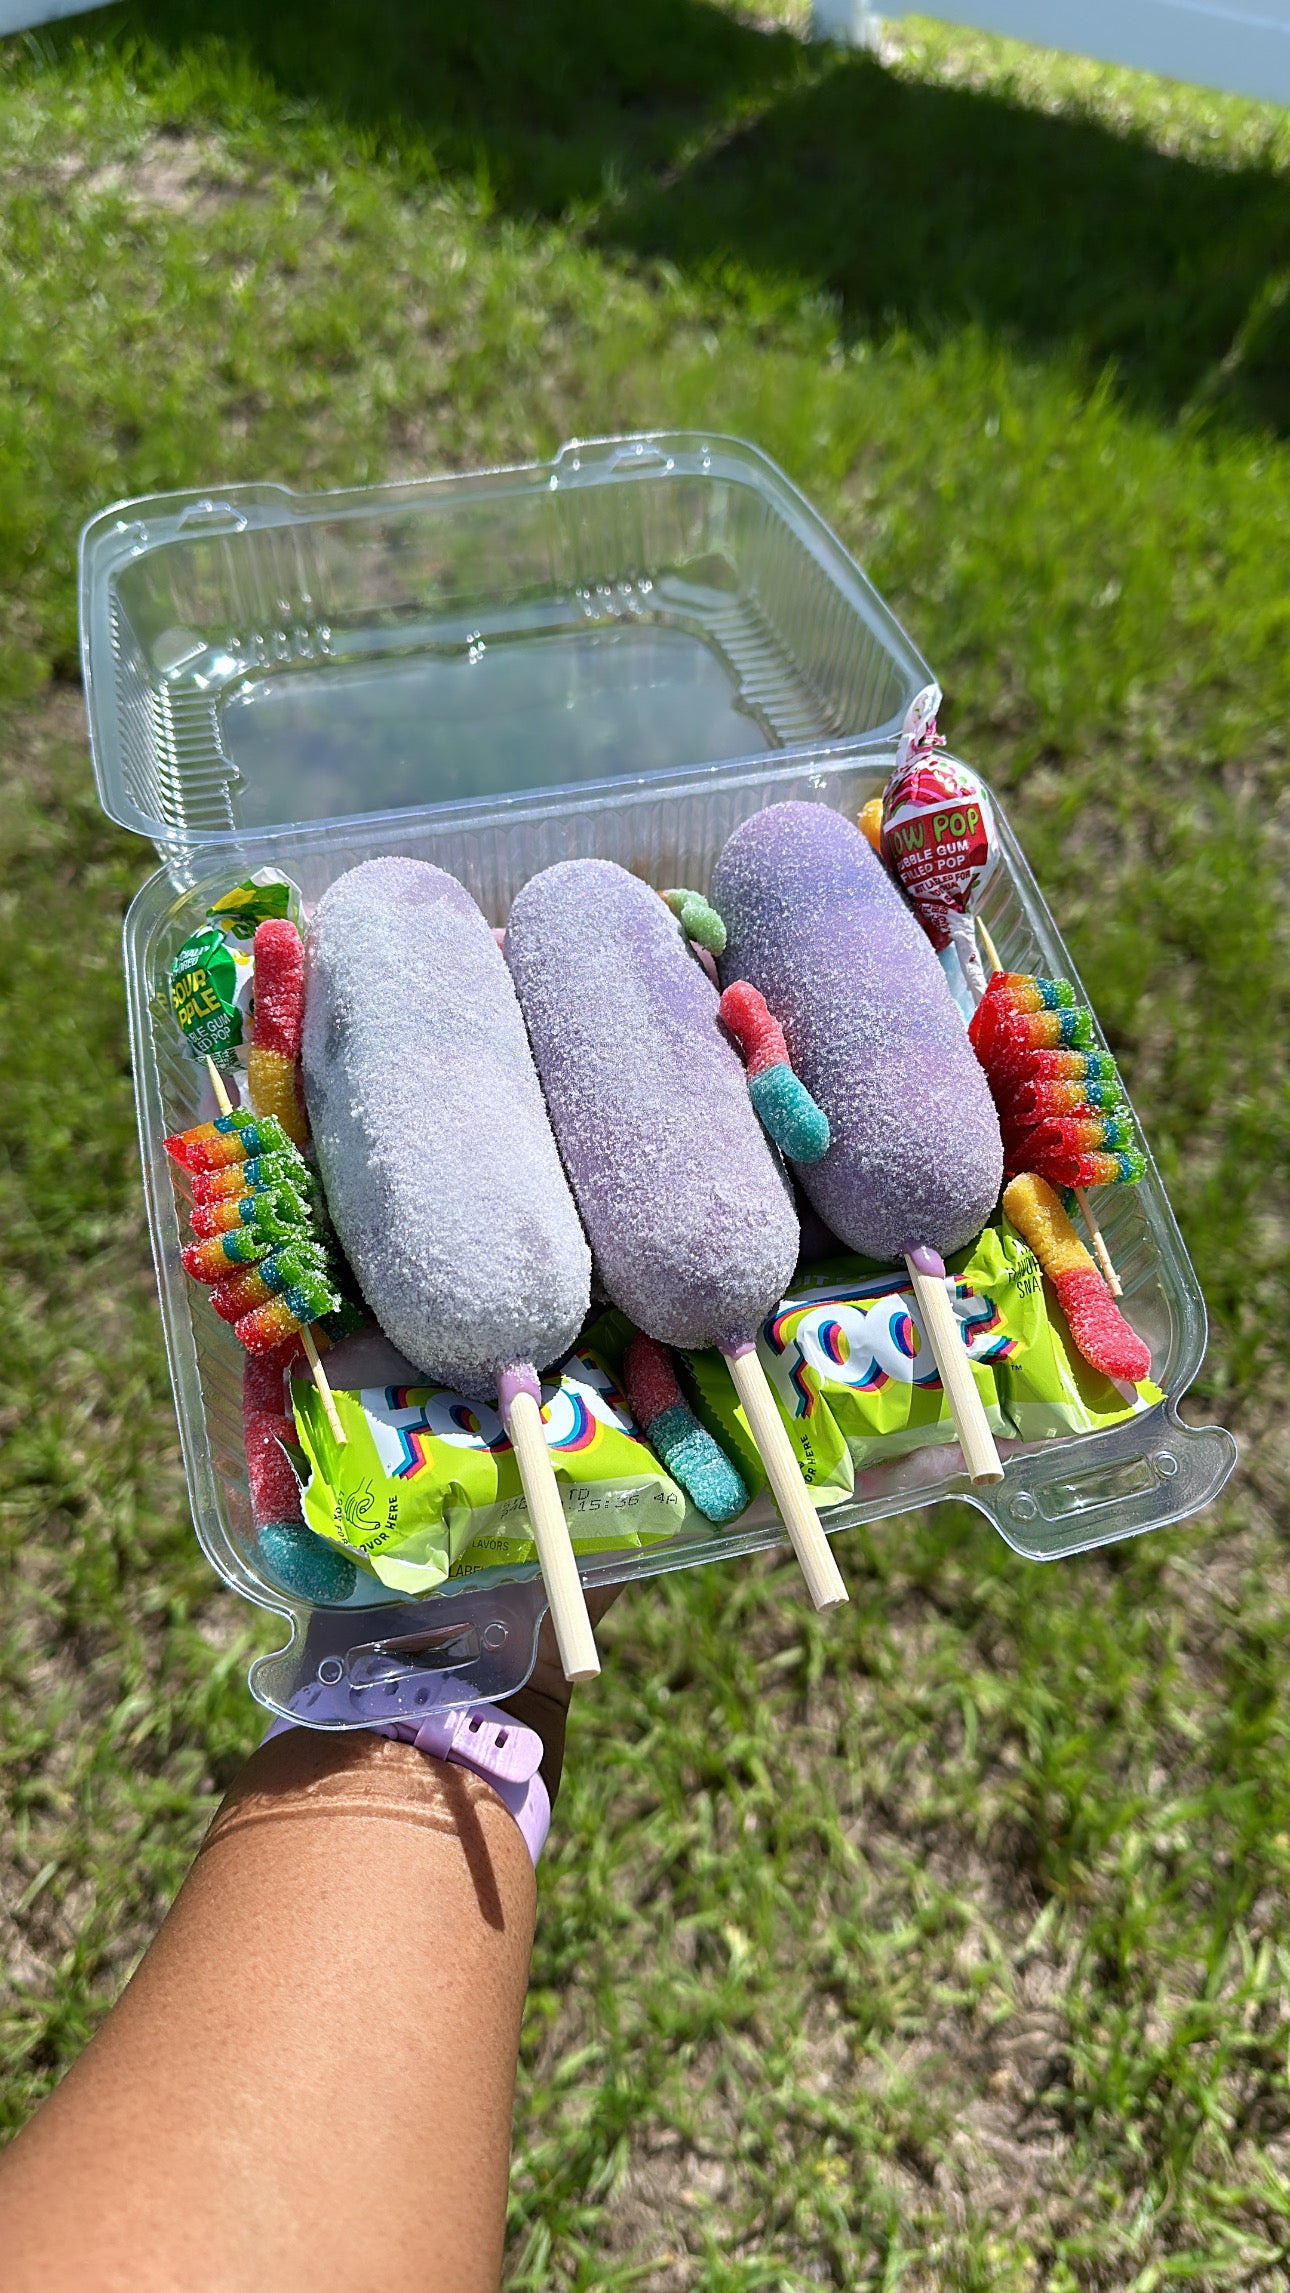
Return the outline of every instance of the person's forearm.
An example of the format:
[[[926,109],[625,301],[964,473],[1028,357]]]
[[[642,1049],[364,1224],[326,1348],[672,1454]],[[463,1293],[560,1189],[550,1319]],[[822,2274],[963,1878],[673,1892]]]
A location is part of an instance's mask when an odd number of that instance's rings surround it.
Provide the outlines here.
[[[534,1922],[535,1877],[517,1826],[486,1783],[371,1734],[328,1739],[296,1730],[261,1748],[232,1790],[160,1935],[93,2044],[0,2161],[0,2237],[6,2293],[349,2293],[496,2293],[500,2274],[516,2051]]]

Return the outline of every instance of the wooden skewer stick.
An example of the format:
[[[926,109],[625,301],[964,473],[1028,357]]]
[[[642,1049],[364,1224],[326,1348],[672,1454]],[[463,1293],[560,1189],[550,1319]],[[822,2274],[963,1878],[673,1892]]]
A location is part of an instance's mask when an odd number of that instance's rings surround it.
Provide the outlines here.
[[[504,1374],[499,1398],[503,1419],[515,1453],[565,1678],[574,1683],[597,1678],[601,1668],[579,1573],[541,1419],[540,1404],[528,1383],[517,1382],[522,1373]]]
[[[905,1254],[921,1324],[938,1369],[968,1473],[974,1485],[999,1483],[1004,1473],[947,1290],[943,1263],[935,1252],[924,1250]]]
[[[232,1103],[222,1076],[212,1057],[208,1053],[205,1062],[212,1089],[220,1115],[227,1116],[233,1112]]]
[[[1077,1187],[1074,1191],[1101,1271],[1113,1296],[1119,1299],[1123,1294],[1123,1289],[1096,1216],[1085,1189]]]
[[[333,1394],[310,1328],[302,1324],[300,1332],[301,1342],[334,1439],[338,1446],[347,1446],[347,1434],[338,1414]]]
[[[778,1506],[816,1611],[826,1610],[847,1603],[849,1595],[815,1507],[804,1484],[796,1458],[754,1345],[725,1351],[725,1357]]]
[[[308,1364],[334,1439],[338,1446],[347,1446],[347,1435],[336,1407],[335,1400],[309,1326],[301,1325],[301,1340]],[[223,1078],[212,1057],[207,1055],[206,1064],[213,1092],[221,1115],[228,1115],[234,1111]]]
[[[1001,972],[1004,968],[994,942],[983,920],[977,917],[976,922],[978,934],[982,948],[992,972]]]

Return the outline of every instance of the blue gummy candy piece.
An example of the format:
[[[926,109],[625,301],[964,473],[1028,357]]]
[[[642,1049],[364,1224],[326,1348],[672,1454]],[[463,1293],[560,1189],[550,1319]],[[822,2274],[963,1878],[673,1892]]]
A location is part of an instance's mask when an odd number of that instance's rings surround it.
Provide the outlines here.
[[[320,1606],[346,1601],[356,1587],[358,1574],[355,1564],[298,1521],[263,1524],[256,1532],[257,1553],[267,1574],[282,1590]]]
[[[681,1484],[699,1511],[719,1525],[740,1515],[751,1499],[740,1474],[710,1434],[700,1425],[688,1405],[680,1401],[664,1411],[650,1424],[647,1437],[671,1475]]]
[[[782,1063],[765,1069],[748,1081],[753,1105],[765,1129],[789,1160],[804,1163],[818,1162],[828,1150],[830,1135],[828,1119],[790,1067]]]

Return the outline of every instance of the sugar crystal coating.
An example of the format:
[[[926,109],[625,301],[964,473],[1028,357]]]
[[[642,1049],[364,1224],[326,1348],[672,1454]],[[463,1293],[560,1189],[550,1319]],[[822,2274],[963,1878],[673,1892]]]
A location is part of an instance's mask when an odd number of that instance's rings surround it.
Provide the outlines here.
[[[657,893],[615,863],[589,859],[556,864],[530,880],[512,906],[505,943],[551,1115],[605,1291],[639,1328],[671,1345],[704,1346],[745,1341],[782,1296],[795,1266],[798,1232],[789,1189],[753,1110],[741,1061],[720,1027],[716,992]]]
[[[930,943],[858,828],[826,805],[795,802],[765,808],[731,836],[713,872],[713,899],[726,921],[729,940],[720,964],[723,981],[746,979],[759,989],[783,1026],[793,1068],[829,1120],[831,1143],[822,1160],[799,1169],[799,1182],[829,1227],[852,1247],[883,1263],[920,1244],[947,1255],[977,1235],[994,1209],[1002,1178],[1002,1144],[991,1096]]]
[[[589,1255],[560,1162],[505,960],[476,904],[456,879],[427,863],[389,857],[365,863],[335,881],[318,905],[308,943],[302,1068],[313,1137],[332,1218],[368,1305],[389,1338],[424,1374],[470,1395],[493,1395],[500,1369],[515,1362],[546,1367],[572,1346],[589,1304]]]

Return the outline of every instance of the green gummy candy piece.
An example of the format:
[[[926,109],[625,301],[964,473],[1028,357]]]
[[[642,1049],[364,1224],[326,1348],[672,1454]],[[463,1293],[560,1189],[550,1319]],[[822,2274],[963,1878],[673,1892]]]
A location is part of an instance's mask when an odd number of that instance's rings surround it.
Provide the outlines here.
[[[725,951],[727,935],[723,920],[702,894],[681,887],[663,892],[665,902],[680,921],[687,937],[713,954],[718,956]]]

